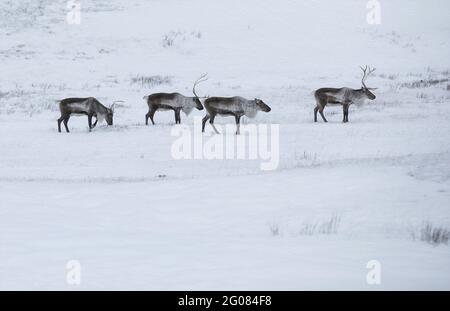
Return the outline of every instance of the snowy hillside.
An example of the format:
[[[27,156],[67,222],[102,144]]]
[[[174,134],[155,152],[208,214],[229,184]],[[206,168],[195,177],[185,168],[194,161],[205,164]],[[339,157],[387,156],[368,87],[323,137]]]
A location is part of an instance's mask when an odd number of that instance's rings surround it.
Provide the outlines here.
[[[0,4],[0,289],[126,289],[179,290],[430,289],[450,289],[450,82],[449,2],[445,0],[419,1],[403,0],[381,1],[381,24],[367,24],[367,1],[213,0],[81,1],[81,24],[67,23],[67,0],[5,1]],[[179,92],[191,97],[193,82],[206,71],[209,79],[196,87],[200,96],[238,96],[263,99],[273,110],[243,120],[244,125],[279,125],[279,136],[269,136],[279,143],[279,160],[276,170],[261,171],[261,159],[176,159],[173,155],[174,112],[156,112],[154,126],[145,126],[146,105],[143,96],[158,92]],[[351,106],[348,123],[342,123],[342,107],[325,107],[328,123],[313,123],[314,90],[323,87],[361,87],[361,66],[367,64],[377,68],[367,82],[378,98],[373,101]],[[102,123],[89,133],[85,116],[70,118],[71,133],[57,133],[57,120],[60,115],[56,101],[64,98],[94,96],[107,106],[117,101],[113,127]],[[224,132],[226,124],[234,124],[233,118],[216,118],[223,131],[216,137],[208,124],[204,135],[193,127],[206,113],[196,110],[180,118],[195,139],[235,139],[233,132]],[[81,285],[71,285],[66,282],[67,262],[77,260],[81,268]],[[368,262],[374,260],[381,264],[381,284],[371,285],[366,281]]]

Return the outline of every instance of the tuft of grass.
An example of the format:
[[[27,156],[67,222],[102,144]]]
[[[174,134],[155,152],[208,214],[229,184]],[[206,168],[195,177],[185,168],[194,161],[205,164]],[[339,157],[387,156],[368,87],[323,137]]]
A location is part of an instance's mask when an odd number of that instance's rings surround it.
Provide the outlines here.
[[[165,84],[171,84],[172,80],[170,76],[162,76],[158,75],[148,76],[139,76],[139,75],[131,78],[131,85],[136,84],[143,88],[145,87],[150,88],[160,85]]]
[[[190,39],[201,39],[202,37],[202,33],[197,31],[192,31],[189,33],[185,31],[170,31],[170,32],[166,34],[163,36],[161,44],[162,44],[163,48],[168,48],[172,47],[176,45],[176,42],[182,41],[186,41]]]
[[[422,80],[418,80],[410,82],[405,82],[400,84],[400,87],[413,89],[414,88],[419,88],[430,87],[436,85],[447,83],[450,80],[446,79],[420,79]]]
[[[307,223],[303,224],[303,225],[299,232],[302,235],[307,235],[324,234],[328,235],[337,233],[341,220],[340,216],[336,215],[332,215],[330,218],[325,220],[314,223]]]
[[[450,229],[443,226],[439,226],[435,225],[430,222],[424,222],[418,230],[412,230],[411,234],[413,240],[419,240],[430,244],[436,246],[440,244],[446,244],[447,246],[450,236]]]
[[[171,34],[167,34],[163,36],[162,42],[162,46],[165,48],[172,47],[174,44],[176,37],[176,36]]]
[[[383,74],[380,74],[377,76],[383,79],[396,80],[399,78],[399,74],[387,74],[381,73]]]
[[[280,229],[278,224],[271,224],[269,228],[272,235],[273,236],[279,236],[280,234]]]

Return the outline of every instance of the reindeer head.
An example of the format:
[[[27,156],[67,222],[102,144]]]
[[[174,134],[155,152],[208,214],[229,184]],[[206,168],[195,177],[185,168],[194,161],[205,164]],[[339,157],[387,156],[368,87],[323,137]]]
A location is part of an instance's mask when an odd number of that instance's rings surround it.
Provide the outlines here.
[[[108,125],[113,125],[113,117],[115,104],[114,104],[109,107],[111,108],[107,108],[107,110],[106,114],[105,119]]]
[[[200,99],[196,97],[194,97],[193,100],[195,104],[195,108],[197,108],[199,110],[203,110],[204,108],[202,104],[201,103]]]
[[[203,110],[203,105],[202,105],[198,95],[196,93],[195,87],[201,82],[206,81],[207,79],[207,74],[203,74],[200,78],[195,81],[193,88],[193,93],[195,97],[194,96],[193,100],[195,103],[195,107],[199,110]]]
[[[376,88],[368,88],[365,83],[365,81],[367,78],[369,76],[374,72],[376,68],[371,68],[366,65],[365,68],[360,67],[363,72],[363,76],[361,81],[362,85],[361,90],[368,99],[373,100],[377,97],[370,91],[372,90],[376,90]]]
[[[256,100],[254,100],[256,104],[258,110],[260,110],[264,112],[270,112],[271,110],[271,108],[261,100],[256,98],[254,99]]]

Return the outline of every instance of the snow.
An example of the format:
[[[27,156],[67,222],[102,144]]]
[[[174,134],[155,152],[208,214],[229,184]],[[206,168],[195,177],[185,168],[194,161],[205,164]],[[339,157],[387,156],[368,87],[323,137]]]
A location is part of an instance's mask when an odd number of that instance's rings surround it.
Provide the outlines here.
[[[450,253],[448,244],[433,245],[413,238],[426,221],[437,227],[450,228],[450,99],[448,79],[450,75],[448,1],[382,1],[380,25],[367,25],[366,1],[206,1],[82,1],[81,25],[66,24],[66,0],[41,0],[42,8],[30,1],[0,3],[0,134],[0,289],[286,290],[339,289],[371,290],[450,289]],[[272,171],[261,171],[260,160],[175,160],[171,153],[174,112],[156,112],[154,126],[144,126],[147,109],[143,96],[156,92],[180,92],[190,97],[193,82],[206,71],[210,79],[197,87],[200,96],[239,96],[263,99],[273,110],[243,121],[247,124],[279,124],[279,167]],[[320,87],[360,87],[360,64],[378,68],[367,81],[368,87],[378,87],[376,101],[350,107],[349,123],[343,124],[341,107],[327,107],[324,112],[330,123],[313,123],[314,90]],[[89,134],[86,117],[71,117],[69,124],[72,133],[57,133],[57,99],[69,97],[95,96],[107,106],[117,100],[113,128],[101,123]],[[66,262],[77,259],[81,265],[81,285],[70,285],[66,281]],[[381,284],[369,285],[366,280],[368,261],[377,259],[381,265]],[[334,217],[339,218],[337,233],[321,234],[316,231],[306,235],[304,230],[327,222]],[[195,121],[205,113],[195,110],[188,116],[182,115],[182,123],[193,129]],[[232,118],[217,118],[215,122],[223,127],[234,122]],[[211,127],[207,126],[206,140],[215,138]]]

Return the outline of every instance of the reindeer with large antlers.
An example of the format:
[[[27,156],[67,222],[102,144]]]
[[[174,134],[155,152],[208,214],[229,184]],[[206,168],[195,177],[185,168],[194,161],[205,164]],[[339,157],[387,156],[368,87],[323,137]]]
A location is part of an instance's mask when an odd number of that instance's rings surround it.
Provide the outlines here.
[[[153,125],[155,124],[153,118],[156,111],[173,110],[175,114],[175,124],[181,123],[180,111],[182,111],[187,115],[192,111],[194,107],[200,110],[204,110],[199,97],[196,92],[196,86],[200,83],[207,80],[207,74],[203,74],[200,78],[196,80],[193,86],[193,91],[194,97],[187,97],[181,94],[177,93],[155,93],[145,97],[142,99],[146,100],[149,108],[149,110],[145,117],[146,117],[145,123],[147,126],[149,117]]]
[[[355,102],[362,101],[366,99],[373,100],[377,97],[370,91],[377,88],[368,88],[365,83],[365,80],[376,70],[366,66],[364,68],[360,67],[363,72],[362,81],[361,79],[362,87],[359,89],[353,89],[345,87],[341,88],[321,88],[315,91],[314,95],[316,102],[316,106],[314,110],[314,122],[317,122],[317,112],[319,112],[324,122],[328,122],[327,121],[323,113],[324,108],[328,104],[337,104],[343,106],[343,123],[348,122],[348,116],[349,106]]]

